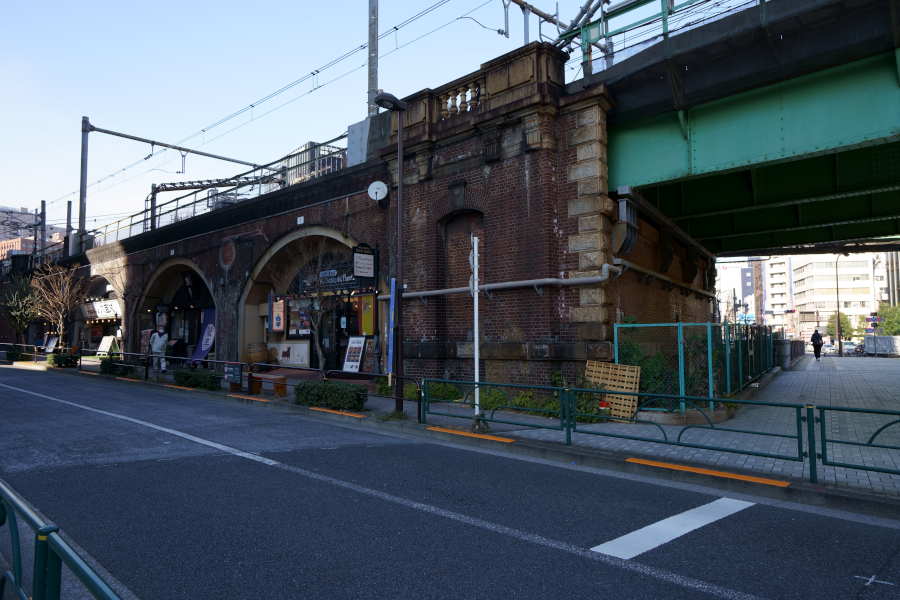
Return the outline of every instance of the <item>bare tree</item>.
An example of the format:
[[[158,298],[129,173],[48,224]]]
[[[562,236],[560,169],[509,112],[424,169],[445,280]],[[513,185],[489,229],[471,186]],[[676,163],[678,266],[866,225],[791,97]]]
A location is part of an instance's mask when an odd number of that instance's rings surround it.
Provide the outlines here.
[[[5,317],[15,331],[17,341],[20,341],[22,335],[32,320],[38,316],[37,303],[37,298],[28,278],[14,276],[0,288],[0,311]]]
[[[66,325],[69,313],[83,302],[87,289],[88,282],[87,278],[77,275],[77,271],[80,265],[75,264],[71,270],[59,265],[54,264],[43,266],[37,269],[31,283],[37,297],[37,309],[38,315],[55,324],[60,341],[65,339]]]
[[[325,365],[325,358],[322,350],[321,337],[322,326],[327,314],[333,310],[335,301],[334,290],[341,288],[342,278],[348,276],[342,270],[350,262],[351,254],[345,249],[335,249],[336,243],[328,238],[322,237],[303,241],[298,245],[284,249],[285,261],[290,268],[281,268],[271,265],[267,268],[274,288],[304,295],[307,301],[302,310],[308,316],[312,335],[320,366]],[[348,281],[343,289],[352,288],[352,283]]]

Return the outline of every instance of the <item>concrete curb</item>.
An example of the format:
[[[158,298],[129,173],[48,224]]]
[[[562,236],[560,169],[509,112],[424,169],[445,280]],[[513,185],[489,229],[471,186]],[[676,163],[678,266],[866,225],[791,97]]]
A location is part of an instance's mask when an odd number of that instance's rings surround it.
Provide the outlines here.
[[[152,382],[121,380],[107,376],[87,375],[82,372],[43,367],[28,367],[37,370],[50,370],[72,376],[89,377],[127,385],[160,387],[168,393],[239,404],[254,408],[295,414],[317,421],[359,430],[378,431],[386,434],[419,437],[445,443],[475,447],[494,452],[511,454],[695,485],[736,493],[761,496],[775,500],[809,505],[900,521],[900,499],[863,494],[789,478],[778,479],[791,483],[787,488],[684,471],[656,467],[625,461],[629,458],[648,458],[642,455],[633,456],[629,453],[604,451],[531,440],[518,439],[511,443],[432,430],[425,424],[384,421],[373,418],[371,412],[363,418],[313,410],[308,407],[286,402],[254,400],[248,398],[230,397],[224,393],[197,391],[168,387]],[[666,459],[665,464],[698,467],[688,462]],[[760,388],[770,382],[777,372],[773,369],[760,383]],[[746,473],[713,469],[723,473],[742,475]],[[500,431],[495,437],[505,437]],[[752,388],[755,396],[759,388]],[[766,478],[763,474],[754,477]]]

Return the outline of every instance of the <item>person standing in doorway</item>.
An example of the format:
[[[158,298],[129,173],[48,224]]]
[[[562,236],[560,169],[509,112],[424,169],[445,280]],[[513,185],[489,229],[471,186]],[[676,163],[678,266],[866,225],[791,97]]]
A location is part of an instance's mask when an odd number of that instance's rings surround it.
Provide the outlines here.
[[[810,340],[812,344],[814,349],[814,353],[816,361],[820,360],[821,349],[823,345],[823,339],[820,333],[816,329],[813,335],[812,335]]]
[[[150,347],[152,355],[163,355],[158,357],[153,357],[153,366],[158,375],[160,371],[164,373],[167,371],[166,366],[166,362],[164,357],[169,339],[163,327],[159,326],[157,331],[153,333],[150,339]]]

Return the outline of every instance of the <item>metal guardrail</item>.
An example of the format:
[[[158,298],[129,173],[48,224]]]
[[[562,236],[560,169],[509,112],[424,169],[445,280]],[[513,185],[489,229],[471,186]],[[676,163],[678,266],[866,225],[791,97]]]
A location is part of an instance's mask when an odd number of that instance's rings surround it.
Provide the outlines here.
[[[900,475],[900,470],[835,461],[828,458],[828,444],[887,450],[895,450],[900,451],[900,445],[878,444],[874,443],[877,438],[892,426],[900,426],[900,411],[824,406],[815,406],[819,416],[814,420],[820,425],[818,458],[822,459],[823,465],[840,467]],[[828,438],[826,413],[865,415],[869,416],[882,415],[895,418],[880,425],[865,442],[855,440]],[[858,425],[853,428],[854,432],[859,429]]]
[[[8,523],[13,557],[13,571],[0,574],[0,598],[4,597],[4,589],[7,581],[11,584],[13,592],[22,600],[60,600],[61,594],[62,564],[66,566],[94,597],[103,600],[122,600],[109,586],[61,537],[56,526],[48,525],[33,512],[16,493],[0,479],[0,527]],[[16,514],[35,532],[34,561],[31,599],[25,590],[22,572],[22,555]]]

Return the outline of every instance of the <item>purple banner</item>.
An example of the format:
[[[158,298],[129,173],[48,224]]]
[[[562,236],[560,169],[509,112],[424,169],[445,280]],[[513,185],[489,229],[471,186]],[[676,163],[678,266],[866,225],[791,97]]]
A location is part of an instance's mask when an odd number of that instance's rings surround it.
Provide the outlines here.
[[[203,310],[203,320],[201,333],[195,351],[191,357],[191,363],[204,360],[210,351],[214,343],[216,334],[215,325],[215,308],[207,308]]]

